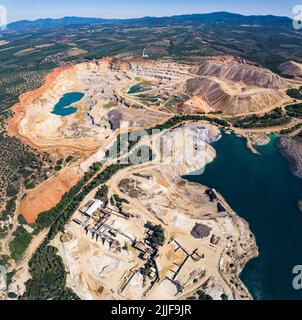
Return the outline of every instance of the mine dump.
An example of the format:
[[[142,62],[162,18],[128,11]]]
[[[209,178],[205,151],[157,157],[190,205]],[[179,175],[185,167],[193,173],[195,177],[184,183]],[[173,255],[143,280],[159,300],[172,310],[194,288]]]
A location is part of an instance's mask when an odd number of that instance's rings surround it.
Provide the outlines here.
[[[206,237],[210,234],[211,230],[208,226],[200,224],[196,224],[192,230],[191,233],[193,237],[198,238],[202,238]]]
[[[295,77],[299,79],[302,75],[302,64],[294,61],[288,61],[279,65],[279,69],[283,75]]]

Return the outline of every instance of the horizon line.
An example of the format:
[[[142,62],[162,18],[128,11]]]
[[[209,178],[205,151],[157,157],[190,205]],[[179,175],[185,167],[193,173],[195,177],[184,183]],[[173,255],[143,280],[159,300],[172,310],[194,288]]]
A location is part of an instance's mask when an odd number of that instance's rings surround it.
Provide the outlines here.
[[[82,18],[93,19],[114,20],[121,20],[119,21],[126,20],[142,19],[147,18],[168,18],[182,16],[199,15],[203,15],[219,13],[227,13],[235,15],[237,15],[245,17],[266,17],[270,16],[273,17],[293,19],[292,17],[284,15],[284,16],[279,15],[267,14],[243,14],[235,12],[225,11],[214,11],[210,12],[204,12],[186,13],[171,15],[158,16],[154,15],[150,16],[143,16],[124,18],[108,18],[92,16],[82,16],[70,15],[58,17],[48,17],[44,18],[28,19],[23,19],[11,21],[6,25],[13,23],[25,21],[34,22],[40,20],[45,20],[49,19],[54,20],[58,20],[66,18]]]

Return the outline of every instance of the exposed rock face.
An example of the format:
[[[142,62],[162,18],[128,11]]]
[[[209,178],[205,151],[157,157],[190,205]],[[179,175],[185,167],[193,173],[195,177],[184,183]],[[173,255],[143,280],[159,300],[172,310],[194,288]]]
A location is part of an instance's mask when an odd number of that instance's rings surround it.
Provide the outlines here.
[[[293,174],[298,177],[302,179],[302,145],[297,142],[293,139],[289,137],[279,137],[276,143],[279,148],[282,155],[288,159],[290,165],[290,169]]]
[[[215,110],[210,104],[206,96],[197,94],[196,96],[195,96],[191,99],[179,105],[178,108],[184,112],[190,114],[203,113],[203,112],[207,113],[208,112],[215,111]],[[193,78],[192,81],[194,81]]]
[[[232,82],[224,83],[216,79],[202,78],[188,79],[187,86],[187,90],[192,94],[202,96],[208,108],[212,108],[216,111],[221,111],[226,114],[233,114],[233,115],[245,113],[255,112],[272,107],[285,100],[288,99],[284,91],[264,88],[245,86],[241,84]],[[189,113],[194,113],[198,107],[194,106]],[[203,106],[198,110],[203,111]]]
[[[280,70],[282,74],[291,76],[296,77],[302,77],[302,64],[294,61],[290,61],[280,64],[279,69]]]
[[[121,107],[120,107],[108,112],[107,116],[113,130],[120,129],[122,122],[127,122],[130,127],[146,127],[150,126],[150,122],[153,123],[157,123],[161,122],[165,119],[162,115],[152,111],[148,110],[140,111],[129,108]]]
[[[192,78],[187,81],[187,90],[191,95],[200,97],[198,101],[190,100],[178,106],[187,113],[193,113],[213,111],[220,111],[225,114],[235,115],[255,112],[275,107],[279,104],[290,102],[286,94],[286,90],[290,87],[289,81],[270,71],[270,70],[258,67],[241,59],[229,56],[222,56],[218,57],[211,57],[192,69],[191,72],[197,74],[198,78]]]
[[[232,57],[214,57],[214,58],[207,60],[200,65],[198,70],[196,73],[201,76],[215,77],[221,80],[228,81],[242,82],[247,85],[266,88],[280,89],[287,85],[286,80],[275,74],[269,70],[257,67],[246,62],[246,61]]]
[[[161,146],[159,151],[161,158],[161,171],[168,177],[173,178],[199,170],[212,161],[216,155],[215,149],[209,144],[220,139],[220,132],[218,128],[212,125],[208,125],[191,123],[182,126],[166,133],[161,138],[161,143],[157,142],[157,146]]]

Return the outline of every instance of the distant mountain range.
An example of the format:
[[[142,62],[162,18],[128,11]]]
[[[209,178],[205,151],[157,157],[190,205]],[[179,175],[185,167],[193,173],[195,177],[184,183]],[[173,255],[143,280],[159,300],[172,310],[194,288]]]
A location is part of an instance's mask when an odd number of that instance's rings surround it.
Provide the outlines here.
[[[18,21],[8,24],[8,29],[18,30],[36,28],[41,28],[62,27],[71,25],[94,24],[101,23],[112,22],[113,20],[98,18],[94,18],[74,17],[62,17],[64,18],[56,19],[47,18],[49,19],[40,19],[31,21],[29,20],[22,20]]]
[[[152,26],[184,24],[213,23],[215,24],[220,23],[225,23],[237,25],[240,24],[247,24],[256,25],[254,24],[266,25],[270,24],[274,26],[279,25],[287,25],[291,24],[291,19],[287,17],[274,16],[270,15],[262,16],[245,16],[243,15],[225,12],[214,12],[216,13],[182,15],[167,17],[147,17],[131,19],[110,19],[96,18],[74,17],[65,17],[58,19],[40,19],[32,21],[27,20],[23,20],[11,23],[8,25],[8,29],[13,30],[26,30],[34,28],[54,28],[75,25],[102,24],[125,24],[123,23],[138,25],[152,25]]]

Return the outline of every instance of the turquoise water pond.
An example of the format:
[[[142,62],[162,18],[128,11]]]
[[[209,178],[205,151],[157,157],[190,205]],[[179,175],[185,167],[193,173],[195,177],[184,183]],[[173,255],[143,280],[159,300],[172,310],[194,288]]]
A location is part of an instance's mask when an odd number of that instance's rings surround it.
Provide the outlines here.
[[[67,116],[72,114],[76,112],[77,108],[71,105],[79,101],[83,98],[84,94],[79,92],[71,92],[69,93],[64,94],[57,104],[54,106],[54,110],[51,112],[54,114],[62,116]]]
[[[133,94],[145,91],[146,90],[144,86],[141,84],[139,83],[134,85],[128,90],[127,94]]]

